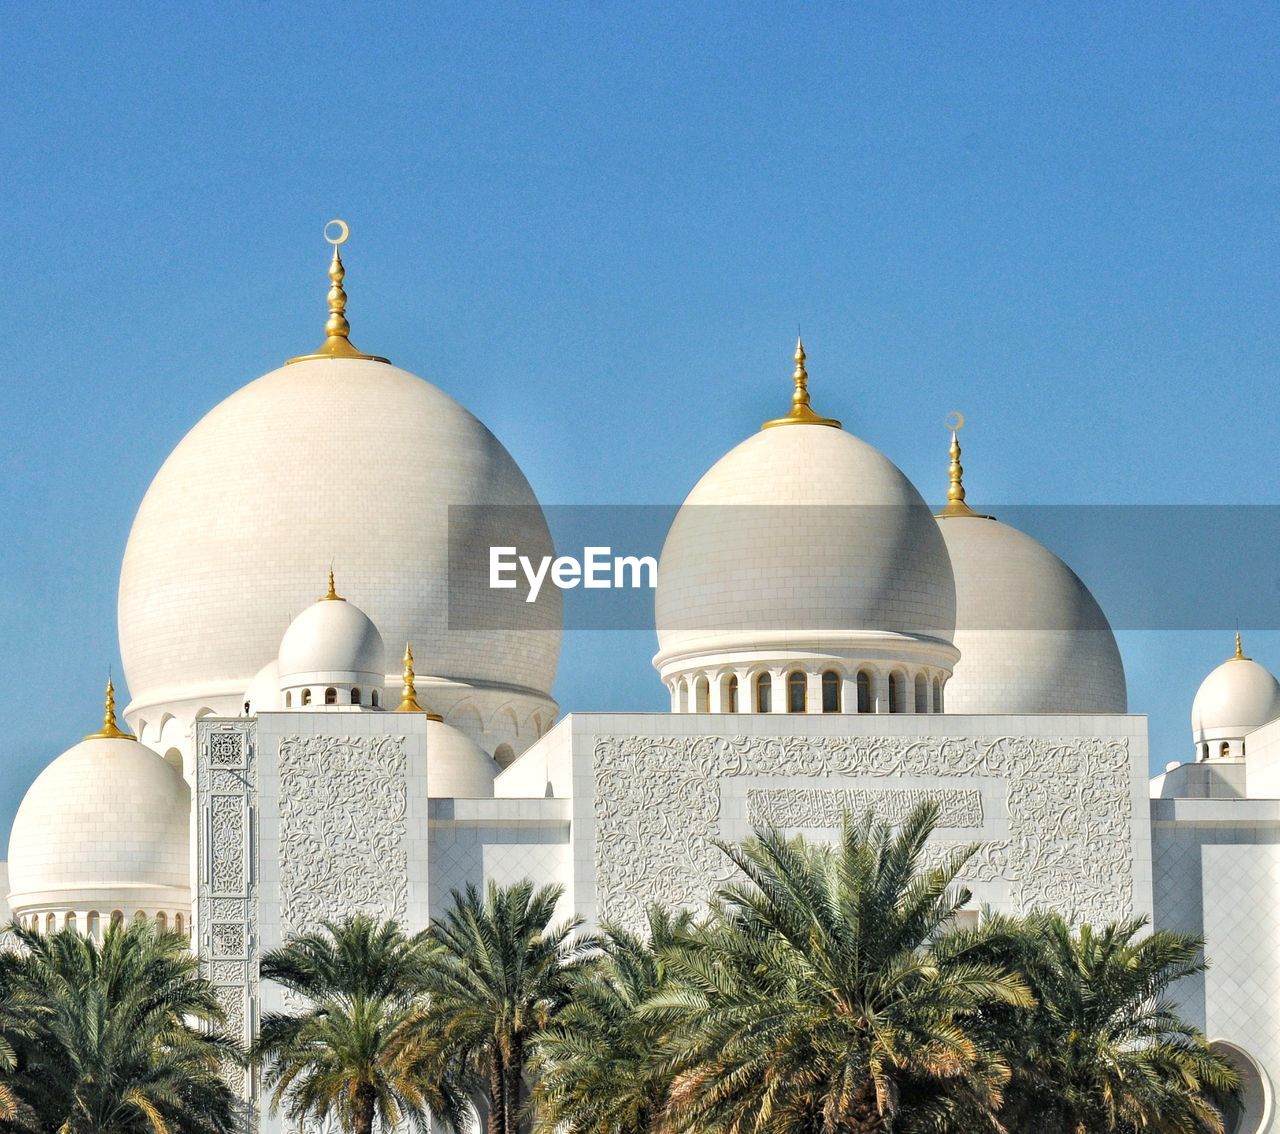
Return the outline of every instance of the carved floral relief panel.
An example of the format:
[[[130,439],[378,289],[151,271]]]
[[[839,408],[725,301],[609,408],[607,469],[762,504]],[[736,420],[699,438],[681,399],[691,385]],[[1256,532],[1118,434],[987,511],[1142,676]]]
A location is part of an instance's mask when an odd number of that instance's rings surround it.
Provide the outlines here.
[[[721,835],[721,783],[736,776],[885,777],[890,791],[893,777],[997,777],[1007,783],[1008,837],[985,841],[965,870],[966,881],[1007,881],[1015,908],[1054,907],[1075,921],[1116,919],[1133,913],[1133,867],[1130,747],[1126,738],[930,737],[600,736],[594,746],[597,893],[600,917],[641,929],[646,907],[655,901],[696,908],[733,869],[714,842]],[[775,826],[808,828],[831,807],[815,802],[814,792],[780,789],[754,800]],[[954,792],[939,801],[966,825],[982,821],[981,804],[965,793]]]

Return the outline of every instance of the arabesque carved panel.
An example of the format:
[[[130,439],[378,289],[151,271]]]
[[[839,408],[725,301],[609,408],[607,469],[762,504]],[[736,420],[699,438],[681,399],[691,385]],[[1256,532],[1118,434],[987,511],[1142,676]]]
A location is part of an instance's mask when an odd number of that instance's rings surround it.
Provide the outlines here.
[[[995,777],[1007,782],[1008,837],[985,841],[963,872],[968,881],[1006,880],[1015,908],[1053,907],[1075,921],[1104,921],[1131,916],[1133,898],[1132,812],[1130,752],[1127,738],[929,737],[601,736],[594,746],[598,916],[641,929],[646,907],[654,902],[701,907],[717,883],[731,876],[733,868],[714,842],[721,834],[721,782],[736,777],[767,776],[828,777]],[[814,807],[805,793],[794,794],[795,814],[788,814],[786,794],[771,798],[770,818],[780,826],[811,827]]]
[[[313,930],[324,920],[338,920],[359,910],[384,918],[404,919],[407,904],[406,785],[407,760],[403,737],[286,736],[279,746],[280,806],[280,878],[282,923],[287,934]]]

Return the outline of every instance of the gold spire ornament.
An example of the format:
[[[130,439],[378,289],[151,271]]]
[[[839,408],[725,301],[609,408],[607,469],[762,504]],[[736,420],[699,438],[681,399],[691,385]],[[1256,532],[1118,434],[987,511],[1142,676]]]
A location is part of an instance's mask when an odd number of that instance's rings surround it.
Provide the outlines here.
[[[994,517],[977,514],[965,501],[966,493],[963,484],[963,468],[960,462],[961,450],[958,440],[958,434],[965,424],[964,416],[957,411],[948,416],[946,424],[951,433],[949,476],[949,483],[947,493],[947,503],[941,512],[937,514],[937,518],[966,517],[988,519],[994,519]]]
[[[103,722],[101,730],[85,736],[84,740],[99,739],[113,739],[136,740],[134,735],[120,729],[117,724],[115,705],[115,694],[113,682],[109,676],[106,688]]]
[[[414,661],[410,644],[407,640],[403,660],[403,678],[402,699],[395,711],[401,713],[415,712],[425,714],[428,720],[443,721],[440,715],[427,711],[418,703],[416,695],[416,682],[414,668]]]
[[[344,597],[337,594],[336,590],[334,573],[331,567],[328,573],[328,589],[326,594],[322,597],[320,601],[347,601]]]
[[[762,423],[762,429],[794,424],[819,425],[840,428],[841,424],[839,421],[822,417],[811,409],[807,383],[808,377],[805,365],[806,356],[801,339],[798,335],[794,358],[796,365],[793,375],[792,409],[786,416]]]
[[[1233,660],[1253,660],[1244,655],[1243,650],[1241,632],[1237,630],[1235,636],[1235,652]]]
[[[389,363],[388,359],[359,352],[349,340],[350,326],[345,314],[347,298],[343,285],[345,270],[339,252],[339,246],[348,240],[350,233],[349,225],[343,220],[334,218],[324,228],[324,239],[334,248],[329,270],[330,288],[328,294],[329,315],[325,325],[326,339],[317,352],[288,359],[286,365],[302,361],[328,359],[355,359]]]

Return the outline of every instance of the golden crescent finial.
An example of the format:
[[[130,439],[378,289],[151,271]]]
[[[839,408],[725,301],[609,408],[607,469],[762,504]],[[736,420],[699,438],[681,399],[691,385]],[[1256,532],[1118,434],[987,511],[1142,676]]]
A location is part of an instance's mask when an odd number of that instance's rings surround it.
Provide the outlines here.
[[[811,409],[810,398],[807,387],[808,377],[805,363],[807,357],[803,347],[802,340],[798,334],[796,347],[793,357],[796,364],[793,377],[792,409],[786,416],[763,423],[761,428],[766,429],[778,426],[796,424],[822,425],[839,428],[841,424],[838,420],[823,418]]]
[[[356,359],[388,363],[388,359],[359,352],[349,340],[350,326],[345,314],[347,296],[343,285],[345,270],[338,248],[350,238],[350,228],[345,220],[335,218],[326,224],[323,231],[324,239],[334,248],[329,270],[330,288],[328,294],[329,315],[325,325],[326,340],[315,353],[289,359],[285,365],[303,361],[329,359]]]
[[[98,732],[86,735],[84,740],[97,739],[115,739],[136,740],[134,735],[120,729],[117,723],[115,707],[115,694],[113,680],[109,677],[106,685],[104,711],[102,728]]]
[[[995,517],[979,515],[965,501],[966,495],[963,483],[963,468],[960,462],[961,448],[958,439],[958,433],[965,423],[964,415],[958,411],[954,411],[946,417],[946,426],[951,434],[949,474],[949,482],[947,492],[947,502],[937,518],[968,517],[990,519]]]

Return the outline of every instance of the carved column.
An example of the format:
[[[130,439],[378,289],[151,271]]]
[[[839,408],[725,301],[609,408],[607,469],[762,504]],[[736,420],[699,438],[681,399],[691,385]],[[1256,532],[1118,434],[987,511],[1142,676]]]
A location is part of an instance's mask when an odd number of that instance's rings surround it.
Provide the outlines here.
[[[256,721],[197,721],[197,823],[198,889],[194,911],[198,929],[196,944],[201,963],[226,1014],[226,1033],[246,1044],[252,1041],[257,1023],[254,1017],[258,986],[256,860]],[[258,1125],[256,1081],[241,1069],[230,1064],[223,1070],[228,1082],[244,1104],[239,1125],[248,1132]]]

